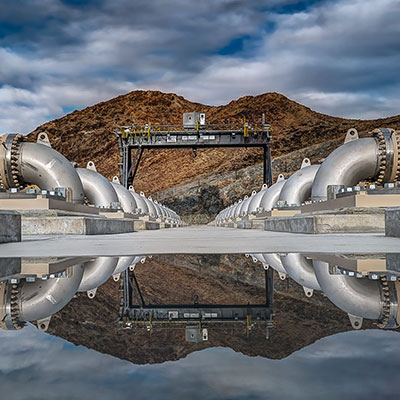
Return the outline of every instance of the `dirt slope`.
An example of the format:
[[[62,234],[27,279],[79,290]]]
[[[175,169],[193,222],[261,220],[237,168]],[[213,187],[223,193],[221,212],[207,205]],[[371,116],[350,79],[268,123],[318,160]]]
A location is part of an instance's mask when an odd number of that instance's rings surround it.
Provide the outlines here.
[[[318,113],[277,93],[268,93],[257,96],[246,96],[222,106],[209,106],[191,102],[178,95],[153,91],[135,91],[67,115],[62,118],[44,124],[31,133],[31,139],[35,139],[37,133],[43,131],[47,132],[54,147],[72,161],[77,161],[82,167],[90,160],[94,160],[100,172],[109,178],[117,173],[119,159],[116,146],[115,127],[117,122],[121,124],[140,123],[181,123],[183,112],[196,111],[206,112],[208,122],[241,122],[245,116],[248,121],[260,122],[262,113],[266,112],[266,119],[273,127],[272,154],[277,156],[318,143],[343,137],[348,128],[355,127],[363,134],[377,127],[384,126],[400,128],[400,116],[372,121],[351,120],[332,117]],[[199,177],[222,172],[237,170],[253,164],[261,159],[261,153],[253,150],[211,149],[198,152],[198,156],[194,158],[190,150],[166,151],[149,151],[145,154],[135,182],[136,189],[144,191],[149,194],[192,181]]]

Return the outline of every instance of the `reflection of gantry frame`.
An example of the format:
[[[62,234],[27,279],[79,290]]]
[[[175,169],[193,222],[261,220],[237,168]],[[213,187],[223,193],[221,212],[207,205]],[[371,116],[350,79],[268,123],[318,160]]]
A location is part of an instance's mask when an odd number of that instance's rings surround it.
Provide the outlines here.
[[[120,312],[120,321],[124,327],[140,326],[144,324],[151,327],[152,325],[165,323],[172,324],[181,324],[192,323],[207,324],[218,323],[259,322],[267,323],[267,327],[272,327],[273,321],[273,271],[270,267],[265,273],[265,304],[200,304],[196,301],[192,304],[146,304],[136,277],[134,271],[125,271],[121,282],[123,295]]]
[[[258,125],[245,122],[241,124],[206,124],[201,125],[197,122],[192,126],[164,125],[155,125],[147,124],[143,126],[117,126],[116,130],[119,152],[122,159],[121,173],[123,184],[127,187],[132,184],[137,172],[144,149],[175,149],[192,148],[195,154],[198,149],[227,147],[228,148],[263,148],[263,175],[264,183],[272,184],[270,141],[270,125],[265,123],[263,115],[263,122]],[[134,157],[132,153],[135,149]],[[190,113],[194,115],[199,113]]]

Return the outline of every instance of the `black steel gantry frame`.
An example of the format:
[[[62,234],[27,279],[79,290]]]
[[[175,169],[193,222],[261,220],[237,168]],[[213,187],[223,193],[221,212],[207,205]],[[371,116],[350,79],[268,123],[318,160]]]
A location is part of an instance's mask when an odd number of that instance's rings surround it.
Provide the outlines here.
[[[122,274],[121,287],[122,294],[120,307],[119,322],[124,328],[141,327],[146,327],[150,329],[154,326],[159,324],[164,327],[179,324],[195,324],[207,326],[211,324],[254,322],[267,324],[267,329],[273,327],[274,286],[273,273],[273,269],[269,268],[265,270],[265,304],[200,304],[196,298],[193,304],[150,304],[146,303],[134,271],[127,270]]]
[[[135,125],[127,126],[117,125],[116,131],[119,153],[122,159],[120,166],[120,174],[124,186],[128,188],[133,182],[137,173],[144,150],[149,149],[182,149],[189,148],[193,149],[195,156],[198,149],[213,148],[263,148],[263,182],[270,186],[272,182],[271,151],[270,145],[271,135],[271,125],[265,123],[265,115],[260,125],[244,122],[240,124],[209,124],[202,126],[197,125],[189,128],[176,125],[154,125],[148,124],[140,126]]]

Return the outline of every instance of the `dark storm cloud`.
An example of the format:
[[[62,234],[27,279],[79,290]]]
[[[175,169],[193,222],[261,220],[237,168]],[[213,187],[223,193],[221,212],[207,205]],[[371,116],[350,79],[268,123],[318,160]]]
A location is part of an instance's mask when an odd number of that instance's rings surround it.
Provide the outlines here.
[[[271,360],[259,357],[248,357],[229,349],[215,348],[189,354],[184,360],[155,365],[137,366],[121,360],[80,347],[76,347],[60,339],[43,334],[31,327],[19,332],[0,332],[0,382],[4,398],[21,399],[77,399],[93,397],[100,400],[151,399],[157,400],[180,399],[229,399],[233,400],[278,398],[302,400],[339,399],[366,400],[380,398],[396,398],[398,390],[395,384],[400,366],[399,333],[383,331],[354,331],[325,338],[295,353],[283,360]]]
[[[61,115],[65,109],[80,108],[138,88],[177,92],[193,100],[214,104],[224,103],[242,95],[271,91],[279,91],[320,111],[342,116],[373,117],[396,114],[400,105],[398,100],[399,80],[397,71],[400,60],[399,32],[400,3],[396,0],[328,0],[322,1],[268,0],[206,0],[202,1],[186,0],[94,0],[90,1],[68,0],[17,0],[0,4],[0,131],[15,130],[26,132],[48,119]]]

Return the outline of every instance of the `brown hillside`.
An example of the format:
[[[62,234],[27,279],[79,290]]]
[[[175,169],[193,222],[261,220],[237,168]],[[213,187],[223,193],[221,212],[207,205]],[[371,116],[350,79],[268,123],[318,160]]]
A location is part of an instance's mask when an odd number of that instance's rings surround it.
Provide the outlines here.
[[[115,124],[144,123],[181,123],[183,112],[194,111],[206,111],[208,122],[241,122],[245,116],[248,121],[259,122],[263,111],[273,127],[272,154],[278,156],[314,144],[342,137],[350,127],[356,127],[360,133],[364,134],[376,127],[385,126],[400,128],[400,116],[371,121],[342,119],[320,114],[277,93],[268,93],[257,96],[246,96],[222,106],[208,106],[188,101],[181,96],[153,91],[135,91],[67,115],[62,118],[43,124],[29,135],[33,140],[37,133],[43,131],[47,132],[54,148],[64,154],[67,158],[84,166],[90,160],[94,160],[100,173],[110,178],[117,173],[118,156],[115,133]],[[156,152],[152,150],[145,153],[135,183],[136,189],[144,191],[149,194],[177,185],[192,181],[211,172],[216,173],[240,169],[260,160],[261,154],[254,150],[211,149],[198,152],[198,156],[194,158],[191,151],[185,150]]]

